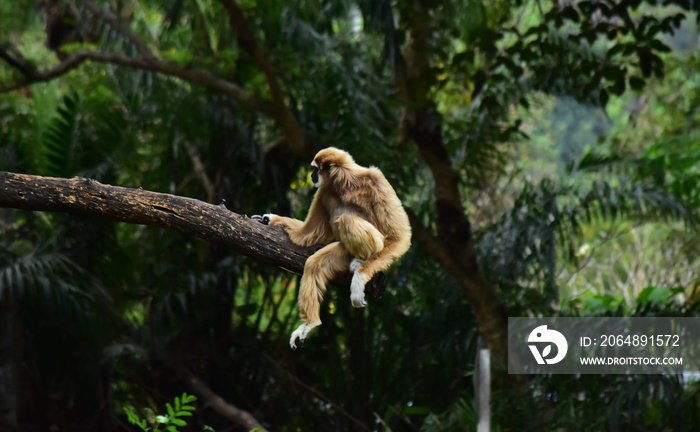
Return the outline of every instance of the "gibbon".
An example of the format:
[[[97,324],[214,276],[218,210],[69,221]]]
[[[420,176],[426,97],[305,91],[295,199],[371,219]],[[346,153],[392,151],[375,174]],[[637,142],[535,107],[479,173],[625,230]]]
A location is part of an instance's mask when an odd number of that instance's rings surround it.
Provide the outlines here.
[[[411,230],[407,214],[394,190],[380,170],[375,167],[366,168],[357,164],[349,153],[331,146],[317,153],[311,164],[313,170],[311,178],[317,190],[305,221],[269,214],[252,218],[266,224],[282,226],[295,244],[306,247],[327,243],[333,239],[337,240],[322,248],[307,259],[302,277],[298,300],[302,324],[291,334],[290,345],[295,350],[297,340],[303,342],[310,330],[320,325],[320,308],[327,283],[335,276],[347,270],[353,272],[350,297],[352,305],[357,308],[366,306],[364,290],[367,282],[378,272],[385,270],[410,248]]]

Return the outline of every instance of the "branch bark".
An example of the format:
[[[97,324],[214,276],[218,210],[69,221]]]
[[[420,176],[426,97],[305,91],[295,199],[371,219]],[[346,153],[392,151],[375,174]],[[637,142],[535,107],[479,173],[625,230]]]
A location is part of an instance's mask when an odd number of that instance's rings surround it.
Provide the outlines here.
[[[172,230],[229,246],[237,252],[267,264],[279,267],[297,274],[302,274],[307,257],[316,252],[317,248],[302,248],[292,243],[282,228],[267,226],[230,211],[222,205],[213,205],[195,199],[137,189],[132,189],[102,184],[94,180],[82,178],[64,179],[4,172],[0,172],[0,207],[39,211],[53,211],[101,217],[123,222],[148,225]],[[365,290],[368,295],[376,298],[382,296],[386,283],[385,275],[380,274],[367,284]],[[336,285],[349,289],[352,274],[346,272],[332,281]]]

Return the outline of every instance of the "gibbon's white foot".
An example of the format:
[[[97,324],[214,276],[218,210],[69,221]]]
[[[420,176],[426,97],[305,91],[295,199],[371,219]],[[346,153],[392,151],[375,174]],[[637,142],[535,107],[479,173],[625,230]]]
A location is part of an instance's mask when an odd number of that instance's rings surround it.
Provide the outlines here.
[[[352,306],[356,308],[361,308],[367,305],[364,292],[365,286],[369,279],[368,275],[359,271],[355,271],[352,279],[351,286],[351,295],[350,297]]]
[[[350,273],[351,272],[355,273],[364,262],[364,260],[361,260],[356,258],[352,260],[349,266]]]
[[[291,334],[290,340],[290,345],[292,349],[296,349],[296,342],[297,338],[301,343],[303,343],[309,331],[314,328],[321,324],[319,323],[315,324],[303,323]]]

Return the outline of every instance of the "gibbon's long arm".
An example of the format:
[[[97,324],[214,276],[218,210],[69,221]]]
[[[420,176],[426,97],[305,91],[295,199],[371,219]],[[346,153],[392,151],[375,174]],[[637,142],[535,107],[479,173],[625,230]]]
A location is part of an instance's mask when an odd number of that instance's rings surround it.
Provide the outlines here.
[[[318,248],[303,248],[294,244],[283,230],[255,222],[247,217],[230,211],[224,205],[215,205],[189,198],[143,190],[106,185],[90,179],[76,177],[71,179],[56,178],[5,172],[0,172],[0,207],[36,211],[62,212],[103,218],[130,223],[147,225],[174,230],[209,241],[222,243],[240,253],[265,263],[279,267],[298,274],[302,273],[307,258],[315,253]],[[387,281],[382,275],[371,282],[366,289],[373,297],[382,297]],[[333,279],[334,285],[349,288],[352,275],[347,270]]]
[[[309,211],[304,222],[291,218],[270,214],[265,215],[268,219],[268,224],[274,226],[282,226],[287,232],[290,238],[294,243],[303,247],[309,247],[317,245],[324,245],[329,242],[333,235],[330,222],[330,217],[328,213],[319,202],[315,195]]]

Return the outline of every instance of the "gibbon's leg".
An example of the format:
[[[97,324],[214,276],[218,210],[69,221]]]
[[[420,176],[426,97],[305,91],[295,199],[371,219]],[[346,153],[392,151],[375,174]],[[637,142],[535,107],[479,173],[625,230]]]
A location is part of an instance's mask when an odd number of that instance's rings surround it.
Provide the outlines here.
[[[301,281],[298,300],[300,315],[303,322],[292,334],[290,340],[290,346],[295,350],[297,338],[303,342],[309,331],[315,327],[321,324],[320,315],[320,308],[327,283],[336,275],[347,269],[352,257],[341,243],[334,242],[321,249],[307,259]]]
[[[337,229],[339,240],[353,257],[363,261],[367,259],[373,254],[384,248],[384,237],[372,224],[356,214],[350,213],[344,213],[336,219]]]
[[[367,259],[383,250],[385,246],[384,236],[369,222],[358,215],[351,213],[345,213],[338,217],[336,221],[338,234],[340,242],[344,245],[350,254],[354,257],[349,266],[350,271],[355,272],[360,268]],[[364,284],[351,284],[351,302],[353,306],[358,308],[366,306],[364,291]]]
[[[378,272],[385,270],[408,250],[410,246],[410,238],[400,241],[393,238],[388,238],[384,240],[384,248],[371,256],[360,265],[354,272],[351,284],[351,300],[354,307],[362,307],[366,306],[366,302],[364,298],[364,288],[366,283]]]

